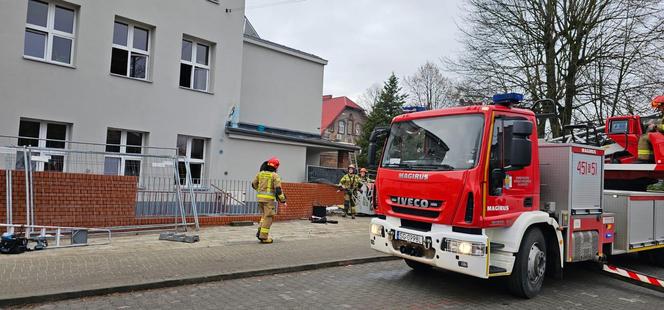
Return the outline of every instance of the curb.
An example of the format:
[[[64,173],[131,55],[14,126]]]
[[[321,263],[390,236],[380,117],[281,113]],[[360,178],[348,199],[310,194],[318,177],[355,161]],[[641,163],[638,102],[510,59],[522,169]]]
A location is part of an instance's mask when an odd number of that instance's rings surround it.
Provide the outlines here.
[[[74,299],[120,293],[165,288],[203,283],[254,277],[297,272],[336,267],[362,264],[395,260],[400,258],[392,256],[379,256],[375,257],[360,258],[337,261],[332,261],[302,265],[259,270],[236,272],[207,276],[177,279],[168,280],[137,284],[117,286],[113,287],[85,290],[73,292],[66,292],[15,298],[0,299],[0,308],[4,307],[25,305]]]

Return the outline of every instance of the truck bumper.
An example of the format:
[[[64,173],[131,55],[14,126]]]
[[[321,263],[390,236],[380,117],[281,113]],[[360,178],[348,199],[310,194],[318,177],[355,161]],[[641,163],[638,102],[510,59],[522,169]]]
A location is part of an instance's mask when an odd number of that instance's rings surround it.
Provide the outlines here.
[[[489,250],[488,237],[483,234],[479,235],[455,232],[452,231],[452,226],[433,224],[431,230],[427,232],[401,227],[399,218],[388,217],[384,219],[374,218],[371,223],[370,241],[372,249],[391,255],[400,257],[444,269],[481,278],[489,278],[488,254]]]

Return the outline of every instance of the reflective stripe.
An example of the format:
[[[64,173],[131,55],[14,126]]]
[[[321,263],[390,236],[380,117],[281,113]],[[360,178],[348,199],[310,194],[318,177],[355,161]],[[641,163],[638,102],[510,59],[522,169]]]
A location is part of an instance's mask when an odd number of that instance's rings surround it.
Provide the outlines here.
[[[271,199],[275,199],[275,197],[273,194],[269,193],[266,193],[262,192],[257,194],[257,198]]]
[[[652,151],[648,150],[638,150],[638,155],[652,155],[653,153]]]
[[[270,229],[271,228],[261,228],[260,232],[265,234],[269,233]]]

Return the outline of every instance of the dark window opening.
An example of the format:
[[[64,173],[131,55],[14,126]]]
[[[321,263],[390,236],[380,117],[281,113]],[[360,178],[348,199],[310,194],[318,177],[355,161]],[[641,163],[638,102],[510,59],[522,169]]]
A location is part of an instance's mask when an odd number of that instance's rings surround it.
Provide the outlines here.
[[[116,48],[112,49],[111,69],[111,73],[122,75],[126,76],[127,74],[128,53],[128,51]]]

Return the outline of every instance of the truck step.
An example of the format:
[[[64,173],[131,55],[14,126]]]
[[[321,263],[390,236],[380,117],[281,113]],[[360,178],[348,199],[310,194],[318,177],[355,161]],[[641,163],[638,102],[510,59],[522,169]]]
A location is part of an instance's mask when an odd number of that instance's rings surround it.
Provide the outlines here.
[[[492,266],[489,266],[489,274],[493,274],[504,273],[508,271],[504,268],[495,266],[490,265]]]

